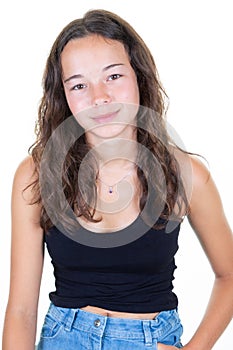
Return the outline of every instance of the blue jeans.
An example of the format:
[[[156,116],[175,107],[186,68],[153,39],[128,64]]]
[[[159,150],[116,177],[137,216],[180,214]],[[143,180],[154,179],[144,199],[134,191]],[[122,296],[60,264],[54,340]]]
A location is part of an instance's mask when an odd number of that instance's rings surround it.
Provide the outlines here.
[[[57,307],[51,304],[45,319],[37,349],[41,350],[128,350],[157,349],[157,343],[161,342],[168,345],[172,345],[178,348],[182,348],[180,340],[183,330],[178,314],[176,310],[164,311],[160,312],[159,315],[152,320],[145,320],[118,318],[103,316],[85,311],[80,309],[72,309]]]

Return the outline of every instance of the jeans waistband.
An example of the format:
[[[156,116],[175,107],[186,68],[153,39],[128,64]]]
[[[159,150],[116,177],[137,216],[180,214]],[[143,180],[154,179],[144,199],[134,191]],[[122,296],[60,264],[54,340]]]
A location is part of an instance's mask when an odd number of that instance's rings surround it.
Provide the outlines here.
[[[79,329],[83,331],[90,332],[100,335],[104,334],[117,337],[119,336],[127,338],[128,337],[134,337],[137,339],[144,339],[147,344],[151,344],[153,338],[161,338],[168,330],[180,325],[180,320],[176,310],[162,311],[153,320],[137,319],[117,318],[105,316],[85,311],[81,309],[71,309],[58,307],[52,304],[51,303],[48,313],[52,318],[63,324],[66,331],[70,331],[74,328]]]

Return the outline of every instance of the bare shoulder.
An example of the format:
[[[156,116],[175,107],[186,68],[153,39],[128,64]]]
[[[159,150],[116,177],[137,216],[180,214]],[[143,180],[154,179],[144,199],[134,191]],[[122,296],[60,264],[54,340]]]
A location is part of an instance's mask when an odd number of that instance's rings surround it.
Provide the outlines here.
[[[27,156],[21,161],[16,169],[14,176],[12,190],[12,203],[13,223],[19,219],[21,223],[27,220],[32,220],[37,226],[40,220],[41,206],[35,203],[36,195],[32,185],[37,179],[36,167],[33,160],[31,156]]]
[[[43,236],[43,231],[40,226],[41,206],[34,189],[31,185],[37,180],[37,176],[35,170],[35,166],[33,160],[31,156],[28,156],[22,160],[18,166],[15,172],[12,189],[11,212],[12,210],[12,238],[19,236],[21,240],[26,237],[29,241],[34,235],[40,237],[40,242]]]
[[[32,199],[33,195],[33,194],[29,186],[36,180],[36,169],[32,156],[29,155],[22,160],[17,167],[14,175],[13,184],[13,192],[22,191],[20,192],[24,191],[24,198],[28,200]]]
[[[35,165],[33,159],[31,155],[29,155],[23,159],[19,164],[16,169],[15,173],[14,180],[22,182],[29,182],[34,179],[33,178],[35,171]]]
[[[206,161],[199,156],[189,155],[188,157],[191,169],[190,186],[189,193],[190,191],[189,201],[189,205],[190,209],[189,218],[193,223],[198,224],[202,221],[204,223],[215,221],[216,226],[216,220],[225,220],[224,213],[223,204],[218,189],[211,173],[208,165]]]
[[[192,175],[193,185],[197,188],[204,186],[210,181],[211,181],[211,174],[209,169],[207,165],[204,161],[200,156],[189,155],[189,158],[192,169]]]
[[[176,159],[179,165],[182,180],[183,180],[186,190],[189,195],[206,184],[207,184],[211,177],[207,162],[205,159],[198,155],[196,155],[186,152],[172,146],[172,152]]]

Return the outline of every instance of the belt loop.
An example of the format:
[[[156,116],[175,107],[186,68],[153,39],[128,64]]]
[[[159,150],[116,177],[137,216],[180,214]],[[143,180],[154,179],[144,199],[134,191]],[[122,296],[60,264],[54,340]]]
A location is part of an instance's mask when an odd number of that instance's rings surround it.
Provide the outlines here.
[[[152,337],[150,327],[150,323],[149,319],[147,322],[147,320],[143,320],[142,322],[143,324],[143,328],[145,340],[145,346],[152,346]]]
[[[69,309],[68,310],[68,311],[64,319],[64,323],[65,325],[64,329],[69,332],[73,329],[72,328],[76,315],[76,314],[78,311],[79,310]]]

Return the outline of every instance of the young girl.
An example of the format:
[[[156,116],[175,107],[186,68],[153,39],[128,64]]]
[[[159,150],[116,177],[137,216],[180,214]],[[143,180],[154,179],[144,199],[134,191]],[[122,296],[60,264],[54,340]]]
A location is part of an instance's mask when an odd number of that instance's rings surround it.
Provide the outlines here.
[[[94,10],[88,12],[83,18],[73,21],[64,28],[56,40],[49,55],[44,76],[44,93],[39,110],[36,144],[32,146],[30,155],[19,165],[14,178],[12,201],[12,263],[10,293],[6,314],[3,341],[3,350],[32,350],[35,346],[37,311],[45,243],[51,257],[55,275],[56,291],[50,293],[51,302],[41,333],[38,350],[109,349],[147,349],[170,350],[180,348],[191,350],[211,350],[233,316],[233,237],[223,211],[218,192],[208,171],[196,157],[182,150],[169,137],[165,121],[165,93],[159,81],[154,61],[146,45],[130,25],[116,15],[102,10]],[[174,271],[176,267],[174,257],[178,249],[178,237],[182,219],[187,216],[209,259],[216,277],[208,308],[196,332],[187,344],[181,344],[182,328],[178,313],[178,300],[173,291]]]

